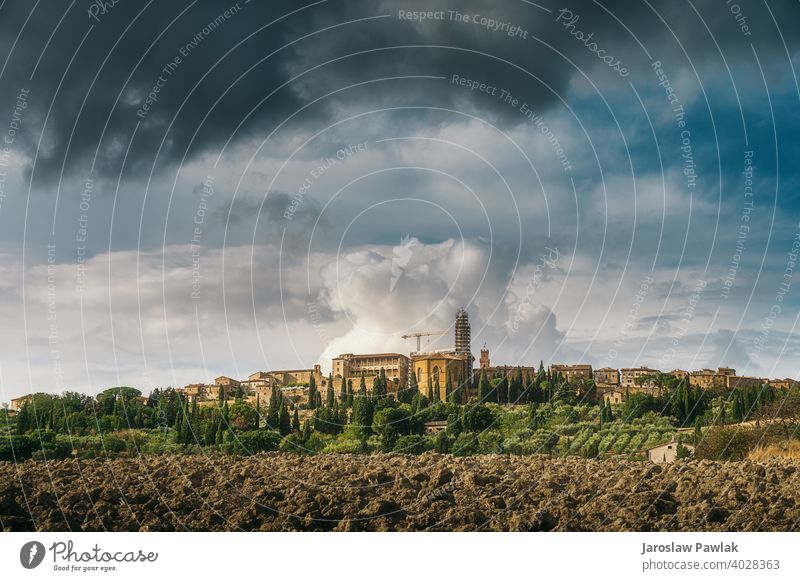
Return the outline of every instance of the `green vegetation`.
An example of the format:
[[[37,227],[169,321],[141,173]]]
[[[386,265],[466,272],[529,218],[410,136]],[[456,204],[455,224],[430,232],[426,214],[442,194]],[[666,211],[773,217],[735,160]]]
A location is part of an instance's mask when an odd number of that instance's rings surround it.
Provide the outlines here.
[[[352,381],[343,382],[337,396],[330,376],[323,396],[312,381],[310,403],[299,407],[274,387],[268,402],[248,402],[241,390],[229,401],[221,390],[218,399],[200,404],[169,388],[155,391],[145,399],[137,389],[124,386],[107,389],[94,398],[69,391],[59,395],[35,394],[17,415],[2,409],[0,429],[0,460],[63,458],[73,455],[84,458],[161,453],[243,454],[279,450],[303,454],[394,452],[417,454],[432,450],[456,455],[483,454],[542,454],[596,458],[612,455],[629,459],[641,459],[643,450],[675,439],[680,442],[680,457],[690,454],[684,443],[696,446],[697,457],[735,460],[745,457],[754,447],[778,439],[797,439],[800,422],[800,390],[778,393],[770,389],[748,388],[714,392],[691,389],[671,376],[646,376],[650,393],[631,394],[621,406],[594,402],[592,382],[570,383],[547,374],[542,366],[534,377],[512,370],[507,377],[490,379],[482,372],[472,398],[446,381],[444,402],[439,399],[439,382],[426,384],[424,395],[416,385],[392,395],[384,372],[376,376],[372,393],[368,394],[363,376],[354,394]],[[728,425],[751,421],[770,422],[770,430]],[[437,422],[442,431],[426,434],[427,422]]]

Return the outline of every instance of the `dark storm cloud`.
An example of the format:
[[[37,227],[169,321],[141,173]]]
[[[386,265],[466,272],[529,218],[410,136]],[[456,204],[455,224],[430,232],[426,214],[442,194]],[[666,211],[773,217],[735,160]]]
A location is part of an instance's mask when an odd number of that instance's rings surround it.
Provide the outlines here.
[[[524,122],[519,113],[494,96],[452,85],[454,74],[504,89],[542,111],[560,100],[579,69],[613,79],[615,74],[569,31],[592,32],[598,45],[622,60],[630,71],[641,70],[648,62],[634,37],[644,44],[654,58],[676,59],[676,66],[689,66],[674,33],[696,66],[720,66],[717,50],[751,59],[750,41],[756,45],[766,67],[786,57],[772,18],[787,24],[795,7],[787,2],[774,4],[769,11],[757,3],[739,2],[750,33],[746,35],[724,1],[699,8],[705,24],[688,3],[662,2],[647,3],[579,1],[562,4],[541,2],[550,12],[521,1],[494,2],[336,1],[318,3],[304,10],[300,2],[182,2],[122,3],[87,15],[93,3],[77,2],[67,14],[50,6],[7,1],[0,11],[0,51],[8,56],[0,84],[0,103],[9,104],[22,87],[31,89],[29,123],[40,128],[48,117],[34,172],[45,185],[62,171],[88,174],[87,160],[98,150],[96,173],[117,176],[125,153],[131,176],[144,176],[155,162],[158,170],[209,152],[216,154],[230,138],[233,142],[266,136],[276,125],[314,99],[351,84],[358,84],[304,110],[286,128],[289,133],[333,122],[344,106],[356,109],[424,105],[473,111],[505,127]],[[418,23],[400,15],[420,10],[441,11],[442,19]],[[580,18],[570,30],[554,20],[563,7]],[[384,78],[415,75],[442,76],[445,80],[375,80]],[[33,158],[40,133],[27,133],[26,154]],[[784,28],[783,36],[793,53],[796,33]],[[147,111],[141,110],[153,88],[160,89]],[[419,114],[418,123],[437,123],[439,118]],[[163,71],[177,56],[182,59],[170,73]],[[466,23],[453,15],[452,9],[467,17]],[[269,23],[293,11],[298,11],[267,27]],[[314,69],[332,58],[340,61]]]
[[[226,245],[251,244],[255,233],[255,243],[281,243],[282,252],[291,254],[307,252],[309,236],[312,231],[316,237],[326,238],[330,224],[321,214],[321,208],[318,202],[308,194],[301,197],[278,191],[271,191],[263,200],[252,197],[238,197],[225,207],[216,210],[212,216],[214,227],[226,228]]]

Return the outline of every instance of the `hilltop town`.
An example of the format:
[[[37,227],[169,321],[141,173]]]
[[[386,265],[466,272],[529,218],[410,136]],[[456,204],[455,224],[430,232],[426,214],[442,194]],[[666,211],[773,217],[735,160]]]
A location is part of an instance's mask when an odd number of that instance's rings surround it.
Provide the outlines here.
[[[487,347],[481,348],[477,366],[471,353],[471,329],[466,309],[456,312],[454,347],[427,352],[419,349],[420,337],[443,333],[426,331],[404,335],[417,341],[417,350],[407,355],[399,353],[342,354],[333,359],[327,376],[318,364],[306,369],[259,371],[242,380],[220,375],[211,383],[195,383],[176,388],[154,389],[147,397],[134,387],[111,387],[93,397],[68,391],[62,394],[33,393],[13,400],[3,412],[8,440],[0,443],[0,458],[55,457],[67,455],[185,451],[204,446],[234,454],[280,449],[299,453],[392,451],[416,453],[431,449],[455,454],[494,453],[577,455],[589,458],[607,455],[669,463],[696,450],[703,457],[741,458],[769,441],[790,441],[800,413],[800,391],[795,381],[739,376],[733,368],[663,371],[649,367],[593,369],[589,364],[492,365]],[[747,428],[731,434],[724,431],[733,424]],[[750,430],[753,421],[771,433]],[[783,424],[783,432],[772,428],[777,417]]]
[[[630,395],[641,393],[657,395],[670,385],[683,382],[691,389],[711,390],[760,389],[767,387],[786,390],[797,383],[792,378],[772,379],[737,375],[735,368],[727,367],[689,371],[681,369],[666,371],[647,366],[616,369],[609,367],[595,369],[589,364],[552,363],[546,368],[541,361],[538,367],[514,364],[491,365],[489,349],[481,348],[477,368],[471,352],[471,328],[466,310],[461,309],[456,314],[454,348],[423,352],[418,350],[407,355],[402,353],[344,353],[333,359],[330,372],[326,375],[318,363],[309,368],[256,371],[243,380],[220,375],[210,383],[191,383],[174,390],[189,400],[201,403],[238,398],[253,402],[268,402],[275,389],[295,406],[316,407],[322,403],[308,398],[321,398],[330,385],[336,394],[351,392],[363,381],[367,393],[372,395],[376,380],[386,381],[386,394],[394,396],[405,390],[428,396],[432,390],[436,399],[443,401],[465,401],[477,395],[482,378],[490,383],[504,379],[510,384],[518,374],[522,383],[517,395],[522,395],[538,378],[553,385],[565,382],[571,384],[583,400],[622,405]],[[30,398],[30,394],[10,400],[10,409],[17,412]],[[500,394],[498,403],[529,403],[525,397],[507,398]],[[410,338],[444,334],[424,332],[403,336]]]

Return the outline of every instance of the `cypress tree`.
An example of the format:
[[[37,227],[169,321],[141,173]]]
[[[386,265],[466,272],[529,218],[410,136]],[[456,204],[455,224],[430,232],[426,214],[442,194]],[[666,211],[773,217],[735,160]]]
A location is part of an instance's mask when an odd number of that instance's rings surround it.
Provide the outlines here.
[[[19,413],[17,419],[16,430],[17,434],[24,434],[28,431],[30,420],[30,414],[27,402],[25,403]]]
[[[457,390],[454,390],[450,375],[448,374],[446,381],[445,390],[448,402],[455,404],[459,403],[458,393]]]
[[[312,371],[310,377],[308,393],[308,403],[309,409],[316,409],[318,400],[317,395],[316,379]]]
[[[335,393],[333,385],[333,377],[331,373],[328,379],[328,383],[326,395],[326,406],[331,407],[333,406],[335,399]]]
[[[416,373],[412,372],[409,378],[409,387],[407,391],[407,394],[404,399],[406,403],[412,403],[414,398],[419,392],[419,388]]]
[[[259,394],[257,394],[256,403],[255,410],[256,408],[256,429],[260,429],[261,410],[260,403],[260,398]]]
[[[364,372],[362,371],[361,375],[359,388],[358,393],[357,395],[361,398],[366,398],[367,394],[367,392]]]
[[[224,432],[231,432],[232,428],[230,424],[230,419],[228,403],[226,399],[223,405],[222,415],[222,419],[223,427]]]
[[[364,397],[360,397],[355,400],[353,410],[353,422],[358,428],[361,435],[366,437],[370,435],[373,416],[373,412],[372,401],[368,398]]]
[[[373,385],[373,395],[379,399],[387,395],[387,381],[384,368],[381,368],[374,384]]]
[[[272,389],[266,417],[266,428],[272,430],[278,429],[279,419],[279,408],[282,398],[281,394],[278,391],[277,387],[273,386]]]
[[[482,369],[478,385],[478,401],[483,402],[488,397],[490,388],[485,369]]]
[[[426,396],[428,400],[429,401],[433,401],[433,388],[432,379],[430,375],[428,377],[427,388],[427,392]]]
[[[503,374],[500,380],[495,389],[496,391],[496,402],[500,404],[508,403],[508,381],[507,376]]]
[[[177,443],[182,443],[182,437],[183,433],[182,429],[183,419],[183,409],[181,409],[176,415],[174,427],[175,435],[175,439]]]
[[[204,441],[205,445],[213,445],[216,440],[216,429],[217,431],[216,421],[212,418],[206,423],[206,432],[204,437]]]
[[[225,399],[225,394],[223,386],[220,385],[218,391],[218,401],[220,406],[222,405],[226,398]]]
[[[340,433],[342,430],[342,428],[345,423],[340,416],[340,408],[338,402],[334,402],[334,406],[331,409],[330,419],[331,423],[331,433],[336,434]]]
[[[342,405],[342,406],[346,406],[348,402],[347,388],[347,384],[346,379],[342,378],[340,389],[339,399]]]
[[[221,417],[220,420],[217,424],[217,428],[215,438],[215,442],[217,446],[223,445],[224,435],[224,422]]]
[[[291,421],[290,417],[285,401],[282,400],[280,407],[279,414],[279,431],[281,436],[285,436],[289,434],[291,429]]]
[[[351,407],[353,406],[354,396],[353,386],[352,379],[348,378],[347,381],[347,405]]]
[[[516,404],[522,399],[523,393],[525,390],[523,380],[522,372],[520,367],[517,367],[517,372],[512,384],[512,388],[509,394],[509,403]]]
[[[300,426],[298,410],[296,407],[294,410],[292,421],[292,432],[300,434]]]

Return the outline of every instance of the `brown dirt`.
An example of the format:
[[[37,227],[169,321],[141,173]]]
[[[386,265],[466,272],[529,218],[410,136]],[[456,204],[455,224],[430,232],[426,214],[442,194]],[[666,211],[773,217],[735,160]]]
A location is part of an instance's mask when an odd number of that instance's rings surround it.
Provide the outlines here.
[[[477,456],[462,458],[432,454],[417,456],[393,455],[350,456],[324,455],[309,457],[272,453],[248,457],[154,456],[133,459],[0,463],[0,526],[7,530],[120,530],[124,531],[155,530],[354,530],[631,531],[726,531],[797,530],[800,517],[800,461],[774,458],[763,462],[682,461],[665,467],[611,460],[553,459],[547,457]]]

